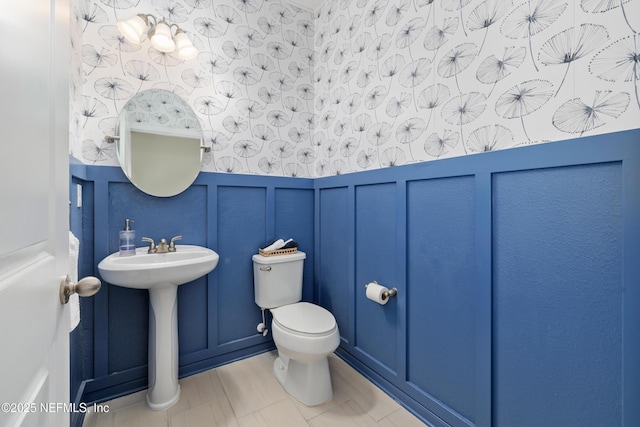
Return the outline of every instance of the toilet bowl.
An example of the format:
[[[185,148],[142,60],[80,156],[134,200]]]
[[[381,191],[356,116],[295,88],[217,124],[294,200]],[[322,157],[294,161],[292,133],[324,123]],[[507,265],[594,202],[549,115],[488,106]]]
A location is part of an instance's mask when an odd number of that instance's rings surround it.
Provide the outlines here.
[[[263,310],[263,322],[258,327],[258,331],[265,332],[264,312],[269,309],[272,314],[271,330],[274,342],[278,351],[278,356],[274,363],[274,374],[281,385],[295,399],[308,406],[315,406],[329,401],[333,396],[329,366],[327,357],[336,350],[340,341],[339,331],[334,316],[327,310],[317,305],[302,301],[303,265],[306,254],[300,250],[292,254],[272,256],[253,255],[254,283],[255,302]]]
[[[333,395],[327,356],[335,351],[339,344],[339,333],[334,317],[330,312],[319,306],[304,302],[300,302],[276,308],[271,310],[273,315],[272,328],[273,339],[278,351],[278,357],[274,363],[274,373],[277,379],[287,392],[297,400],[308,406],[314,406],[330,401]]]

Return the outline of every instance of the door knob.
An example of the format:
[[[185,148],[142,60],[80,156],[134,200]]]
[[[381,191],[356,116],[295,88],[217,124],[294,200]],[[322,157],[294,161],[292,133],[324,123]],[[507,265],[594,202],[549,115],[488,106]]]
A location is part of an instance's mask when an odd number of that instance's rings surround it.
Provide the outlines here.
[[[70,296],[76,293],[82,297],[94,296],[99,290],[101,286],[101,282],[98,278],[91,276],[86,277],[77,282],[72,282],[68,275],[62,279],[60,285],[60,293],[59,291],[61,305],[68,303]]]

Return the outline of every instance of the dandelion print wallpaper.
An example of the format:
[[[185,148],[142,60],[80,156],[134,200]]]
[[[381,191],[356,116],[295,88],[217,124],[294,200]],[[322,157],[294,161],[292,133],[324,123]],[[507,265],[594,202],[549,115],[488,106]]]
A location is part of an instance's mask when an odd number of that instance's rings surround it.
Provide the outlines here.
[[[314,90],[310,78],[314,64],[313,46],[315,30],[311,13],[285,3],[256,0],[233,1],[187,0],[178,2],[150,0],[77,1],[73,12],[75,29],[72,39],[77,65],[71,97],[75,100],[72,115],[72,154],[85,163],[104,165],[118,165],[114,146],[104,141],[104,134],[115,134],[118,115],[128,100],[140,91],[154,88],[170,90],[185,99],[199,117],[204,133],[205,144],[213,149],[205,155],[202,170],[239,173],[309,176],[313,169],[304,163],[313,160],[304,149],[312,131]],[[138,46],[129,42],[117,30],[117,20],[128,18],[138,13],[153,14],[179,26],[187,32],[200,52],[196,59],[182,61],[173,53],[163,53],[153,48],[147,40]]]
[[[205,158],[202,171],[309,177],[333,175],[490,151],[635,128],[640,121],[640,21],[640,0],[526,0],[327,0],[317,12],[306,11],[283,0],[136,0],[78,1],[75,6],[73,44],[76,52],[72,96],[71,153],[86,164],[117,165],[114,148],[103,141],[104,135],[114,133],[118,114],[128,99],[143,89],[156,88],[171,90],[184,98],[197,114],[212,150]],[[159,53],[146,42],[133,46],[118,33],[116,22],[138,13],[151,13],[178,24],[187,31],[200,52],[196,59],[184,62],[172,54]]]

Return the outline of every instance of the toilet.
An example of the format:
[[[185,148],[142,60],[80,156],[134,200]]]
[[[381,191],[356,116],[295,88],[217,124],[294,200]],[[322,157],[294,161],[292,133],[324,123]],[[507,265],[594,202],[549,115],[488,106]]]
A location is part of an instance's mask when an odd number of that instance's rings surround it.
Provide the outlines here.
[[[307,302],[302,302],[303,265],[306,254],[300,250],[292,254],[272,256],[253,255],[254,285],[255,302],[262,309],[269,309],[273,316],[271,327],[273,339],[278,351],[278,356],[274,363],[274,373],[277,380],[290,395],[307,406],[319,405],[332,399],[333,393],[327,357],[338,347],[340,339],[339,332],[334,316],[324,308]]]

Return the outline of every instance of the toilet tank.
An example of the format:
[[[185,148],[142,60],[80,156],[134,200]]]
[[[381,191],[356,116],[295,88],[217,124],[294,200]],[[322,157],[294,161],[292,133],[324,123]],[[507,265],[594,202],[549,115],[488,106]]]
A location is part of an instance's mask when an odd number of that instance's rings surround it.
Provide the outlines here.
[[[301,301],[302,297],[303,273],[303,265],[306,253],[299,251],[292,254],[272,256],[264,256],[257,254],[253,255],[254,287],[254,291],[255,303],[262,308],[274,308]]]

